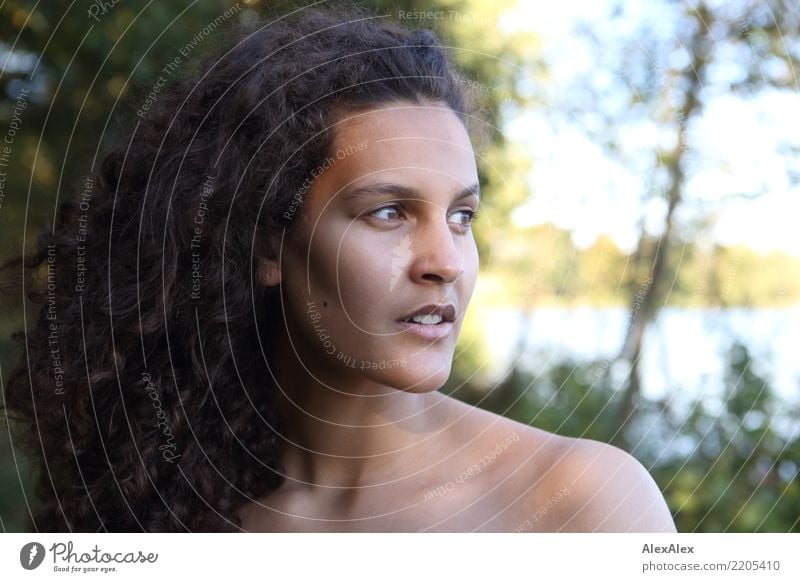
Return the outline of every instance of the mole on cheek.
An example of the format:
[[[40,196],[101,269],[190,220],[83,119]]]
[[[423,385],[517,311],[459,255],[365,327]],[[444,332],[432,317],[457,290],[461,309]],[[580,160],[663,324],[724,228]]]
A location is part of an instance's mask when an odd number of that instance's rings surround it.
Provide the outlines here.
[[[327,307],[327,302],[325,301],[323,301],[323,306],[326,307]]]

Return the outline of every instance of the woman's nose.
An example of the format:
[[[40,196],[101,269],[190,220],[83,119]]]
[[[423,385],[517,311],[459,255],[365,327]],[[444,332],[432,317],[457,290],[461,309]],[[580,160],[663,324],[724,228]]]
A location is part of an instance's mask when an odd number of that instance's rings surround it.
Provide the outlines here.
[[[453,231],[453,225],[448,222],[446,217],[439,213],[437,218],[421,222],[414,231],[411,248],[412,253],[411,276],[415,283],[451,284],[464,274],[464,245],[467,244],[464,236]]]

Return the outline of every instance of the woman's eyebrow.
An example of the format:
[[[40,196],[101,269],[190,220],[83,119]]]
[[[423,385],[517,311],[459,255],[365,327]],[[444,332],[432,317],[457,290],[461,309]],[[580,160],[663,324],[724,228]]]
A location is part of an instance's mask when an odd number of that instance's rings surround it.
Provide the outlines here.
[[[387,195],[391,195],[398,198],[411,199],[417,199],[424,198],[418,189],[400,184],[385,182],[380,183],[370,184],[344,191],[341,195],[341,198],[347,199],[370,196]],[[480,198],[480,188],[478,182],[454,194],[453,201],[474,195]]]

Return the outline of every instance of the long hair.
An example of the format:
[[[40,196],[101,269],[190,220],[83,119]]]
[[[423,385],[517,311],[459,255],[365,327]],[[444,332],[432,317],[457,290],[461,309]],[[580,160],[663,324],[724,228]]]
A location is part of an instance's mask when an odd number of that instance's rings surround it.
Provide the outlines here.
[[[104,156],[96,172],[81,179],[72,197],[59,206],[54,224],[43,229],[31,254],[6,261],[1,270],[26,281],[26,294],[39,314],[34,328],[12,334],[24,353],[5,383],[5,409],[16,430],[15,443],[33,458],[38,502],[29,527],[37,531],[238,531],[237,508],[278,488],[284,480],[280,463],[282,420],[275,412],[269,361],[274,332],[282,322],[276,291],[257,284],[258,258],[276,256],[281,230],[291,228],[312,171],[328,158],[336,115],[399,100],[442,102],[465,120],[466,95],[453,63],[432,31],[410,29],[351,8],[346,12],[305,10],[285,18],[228,30],[225,42],[149,100],[143,91],[127,103],[136,119]]]

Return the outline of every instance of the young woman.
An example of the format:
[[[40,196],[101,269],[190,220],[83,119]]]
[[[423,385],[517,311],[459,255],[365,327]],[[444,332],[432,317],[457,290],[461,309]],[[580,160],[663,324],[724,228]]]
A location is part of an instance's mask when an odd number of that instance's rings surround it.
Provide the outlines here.
[[[625,452],[594,441],[560,437],[466,405],[437,391],[448,378],[456,342],[478,273],[478,256],[470,225],[481,201],[469,129],[476,125],[453,65],[431,31],[411,31],[371,15],[308,11],[246,31],[141,107],[135,124],[74,199],[61,205],[56,224],[40,236],[37,251],[23,263],[34,276],[32,299],[42,303],[36,328],[15,336],[27,350],[6,384],[6,407],[21,429],[20,442],[36,458],[39,504],[30,526],[39,531],[675,531],[662,495],[644,468]]]

